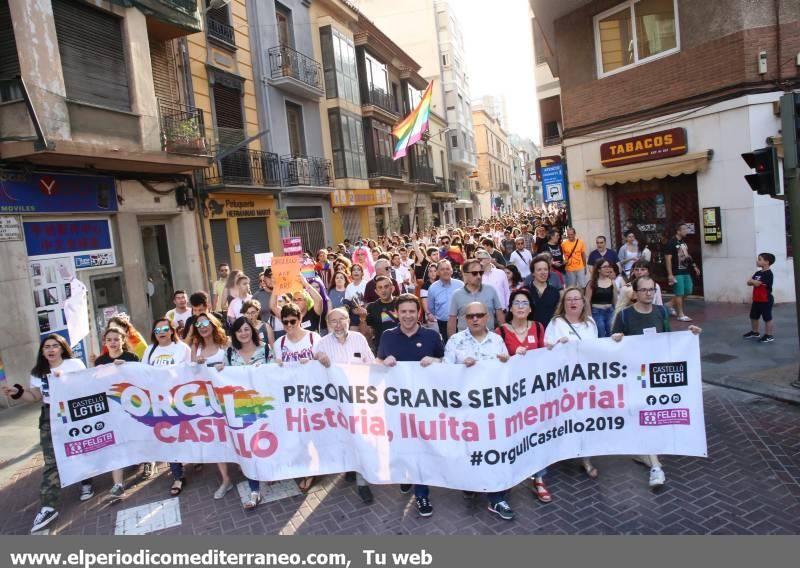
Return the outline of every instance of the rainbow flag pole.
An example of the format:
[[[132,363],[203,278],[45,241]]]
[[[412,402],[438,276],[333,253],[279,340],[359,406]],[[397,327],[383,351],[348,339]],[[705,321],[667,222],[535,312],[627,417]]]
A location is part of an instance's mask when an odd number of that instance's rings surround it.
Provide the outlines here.
[[[429,117],[432,99],[432,91],[433,81],[431,81],[424,92],[419,104],[412,112],[393,128],[392,133],[397,139],[393,159],[397,160],[407,155],[407,148],[420,140],[429,127]]]

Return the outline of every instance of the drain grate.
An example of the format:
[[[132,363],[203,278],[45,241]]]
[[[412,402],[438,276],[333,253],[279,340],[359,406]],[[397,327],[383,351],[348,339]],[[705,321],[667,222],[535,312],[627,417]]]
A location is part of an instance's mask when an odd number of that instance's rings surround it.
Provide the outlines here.
[[[721,353],[709,353],[701,357],[702,361],[720,364],[739,358],[737,356]]]

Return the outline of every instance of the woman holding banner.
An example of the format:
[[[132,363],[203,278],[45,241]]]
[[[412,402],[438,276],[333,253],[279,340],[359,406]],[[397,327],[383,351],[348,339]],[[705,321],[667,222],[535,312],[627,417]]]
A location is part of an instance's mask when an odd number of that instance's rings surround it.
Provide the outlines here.
[[[42,530],[58,517],[57,505],[60,495],[61,485],[51,436],[49,384],[51,377],[57,378],[64,374],[86,369],[83,362],[75,358],[69,346],[63,337],[57,334],[48,334],[42,341],[38,350],[36,363],[31,372],[29,388],[25,389],[19,383],[12,386],[4,384],[2,388],[5,395],[14,400],[23,400],[27,402],[43,402],[39,419],[40,441],[44,460],[40,493],[41,508],[34,521],[31,533]],[[86,480],[81,483],[81,500],[87,500],[93,496],[91,481]]]
[[[231,346],[227,348],[223,362],[215,364],[215,368],[220,372],[226,365],[233,366],[258,366],[269,361],[270,349],[269,345],[263,344],[257,330],[246,317],[240,317],[233,322],[231,329]],[[261,502],[260,481],[247,478],[250,491],[250,498],[242,504],[245,510],[254,510]],[[218,467],[224,479],[230,479],[227,463],[220,463]]]
[[[219,363],[223,363],[228,343],[228,338],[220,322],[215,318],[206,314],[199,314],[187,338],[187,342],[192,350],[192,361],[201,365],[214,366]],[[228,475],[227,464],[217,464],[222,480],[220,485],[213,495],[214,499],[222,499],[234,486]]]
[[[548,325],[545,331],[545,346],[550,350],[557,344],[578,341],[598,339],[598,327],[590,313],[590,305],[587,301],[582,290],[578,287],[573,286],[566,289],[556,309],[555,315]],[[583,469],[590,478],[595,479],[600,474],[589,458],[583,458],[582,463]]]

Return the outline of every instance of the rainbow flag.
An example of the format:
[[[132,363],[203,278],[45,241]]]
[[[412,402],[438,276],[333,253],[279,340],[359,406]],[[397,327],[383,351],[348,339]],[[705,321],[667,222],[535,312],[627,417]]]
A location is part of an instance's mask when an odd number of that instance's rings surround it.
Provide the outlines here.
[[[0,381],[5,381],[6,379],[6,375],[4,365],[2,360],[0,357]]]
[[[393,160],[397,160],[407,155],[407,148],[420,140],[422,136],[429,128],[429,117],[432,99],[432,91],[433,81],[431,81],[424,92],[419,105],[405,118],[393,128],[392,133],[397,139]]]

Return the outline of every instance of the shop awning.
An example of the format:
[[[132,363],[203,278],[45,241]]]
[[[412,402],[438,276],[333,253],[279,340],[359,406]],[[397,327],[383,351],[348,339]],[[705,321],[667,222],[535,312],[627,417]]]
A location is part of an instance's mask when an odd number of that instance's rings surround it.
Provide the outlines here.
[[[609,168],[600,168],[586,171],[586,182],[592,186],[599,187],[621,183],[632,182],[657,178],[662,179],[668,176],[673,177],[686,174],[691,174],[704,171],[713,156],[713,150],[709,149],[701,152],[690,153],[680,156],[654,161]]]

